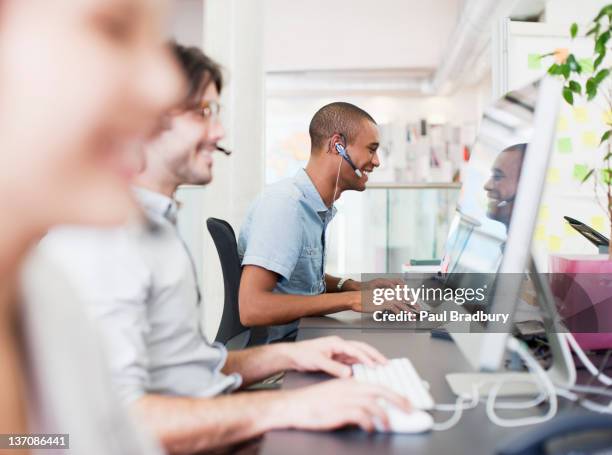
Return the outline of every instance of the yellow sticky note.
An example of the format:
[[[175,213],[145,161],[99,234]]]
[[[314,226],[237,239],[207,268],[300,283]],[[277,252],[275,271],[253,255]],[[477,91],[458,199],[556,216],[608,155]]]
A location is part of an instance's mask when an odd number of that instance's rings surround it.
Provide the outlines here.
[[[549,251],[556,252],[558,252],[561,248],[561,238],[557,236],[551,235],[548,239],[548,247]]]
[[[539,220],[542,221],[546,221],[549,219],[550,215],[549,207],[547,205],[543,205],[540,207],[539,216]]]
[[[574,107],[573,112],[575,121],[578,123],[584,123],[588,122],[588,112],[586,107]]]
[[[548,170],[547,177],[547,182],[552,184],[559,183],[560,181],[560,173],[558,168],[551,168]]]
[[[578,233],[569,223],[565,222],[564,223],[564,232],[566,236],[573,236],[578,235]]]
[[[607,124],[610,125],[612,125],[612,111],[609,110],[604,112],[602,116],[602,121]]]
[[[560,115],[558,121],[557,125],[557,129],[559,132],[563,132],[568,131],[569,127],[569,125],[567,117],[563,115]]]
[[[604,222],[604,217],[602,216],[592,216],[590,220],[590,226],[594,229],[602,233],[603,233],[604,229],[605,229]]]
[[[582,142],[585,147],[591,148],[595,148],[599,145],[599,140],[596,134],[592,131],[587,131],[589,132],[584,132],[582,135]]]
[[[542,224],[538,224],[535,229],[534,233],[534,237],[536,241],[541,241],[545,240],[546,234],[546,230],[544,225]]]

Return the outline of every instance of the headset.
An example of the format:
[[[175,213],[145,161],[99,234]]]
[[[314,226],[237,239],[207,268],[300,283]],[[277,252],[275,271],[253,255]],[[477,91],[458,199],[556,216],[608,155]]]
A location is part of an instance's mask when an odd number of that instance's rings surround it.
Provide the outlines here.
[[[345,148],[341,143],[337,142],[335,144],[335,148],[340,156],[349,164],[357,176],[357,177],[361,178],[362,177],[362,173],[353,162],[349,155],[348,154]]]
[[[504,199],[497,203],[496,207],[500,208],[504,207],[511,203],[516,199],[516,195],[515,195],[508,198]]]

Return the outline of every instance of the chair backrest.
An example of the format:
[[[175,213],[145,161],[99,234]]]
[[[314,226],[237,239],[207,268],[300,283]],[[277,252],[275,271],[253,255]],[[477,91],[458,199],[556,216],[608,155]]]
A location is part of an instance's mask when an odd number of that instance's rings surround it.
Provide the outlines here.
[[[234,231],[229,223],[223,220],[215,218],[207,218],[207,227],[215,244],[221,264],[224,283],[224,304],[221,321],[215,340],[225,344],[231,339],[249,330],[250,329],[240,324],[239,311],[239,289],[241,273],[241,266],[237,248],[236,237]]]

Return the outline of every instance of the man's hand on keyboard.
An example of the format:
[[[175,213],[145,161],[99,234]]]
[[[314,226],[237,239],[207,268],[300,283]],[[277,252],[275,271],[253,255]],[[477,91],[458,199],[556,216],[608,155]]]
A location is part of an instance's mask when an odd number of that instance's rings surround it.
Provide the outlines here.
[[[387,359],[377,350],[371,346],[362,342],[345,340],[336,336],[329,336],[290,344],[286,347],[292,369],[299,371],[322,371],[336,377],[350,377],[352,373],[351,365],[358,364],[364,364],[370,366],[382,365],[387,363]]]
[[[407,283],[402,279],[396,278],[377,278],[372,280],[361,283],[361,289],[363,290],[381,288],[393,288],[399,285],[402,286]]]
[[[347,296],[350,296],[350,309],[357,312],[370,313],[381,310],[386,310],[397,314],[406,311],[417,312],[421,310],[421,307],[417,304],[410,304],[400,300],[395,299],[391,299],[380,305],[375,305],[373,298],[373,289],[367,289],[358,292],[356,291],[346,292]]]
[[[288,404],[286,408],[290,414],[289,418],[292,428],[314,430],[326,430],[339,428],[348,425],[356,425],[369,432],[375,431],[375,424],[378,420],[384,429],[389,430],[389,421],[382,402],[393,405],[406,412],[411,412],[411,404],[407,399],[386,388],[380,386],[359,382],[352,379],[336,379],[300,389],[287,391]]]

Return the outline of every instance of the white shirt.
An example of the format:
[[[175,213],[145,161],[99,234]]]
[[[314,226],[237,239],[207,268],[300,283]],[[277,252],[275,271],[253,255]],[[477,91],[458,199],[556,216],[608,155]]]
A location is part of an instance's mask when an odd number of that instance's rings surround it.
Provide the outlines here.
[[[41,247],[50,253],[56,262],[69,276],[107,338],[110,363],[114,382],[122,399],[131,402],[148,393],[200,397],[211,396],[238,388],[241,382],[240,374],[226,376],[220,371],[227,357],[227,350],[218,343],[209,344],[200,331],[199,293],[193,263],[186,247],[179,235],[175,224],[177,207],[173,200],[163,195],[138,188],[136,194],[146,212],[149,222],[146,228],[133,226],[115,229],[98,229],[66,228],[52,232],[43,240]]]
[[[30,258],[22,275],[23,301],[21,317],[25,350],[27,377],[28,424],[30,433],[69,433],[69,449],[63,450],[40,449],[31,451],[37,453],[104,455],[161,455],[161,450],[150,435],[145,434],[130,418],[113,390],[98,332],[86,315],[75,294],[59,271],[39,253]]]

